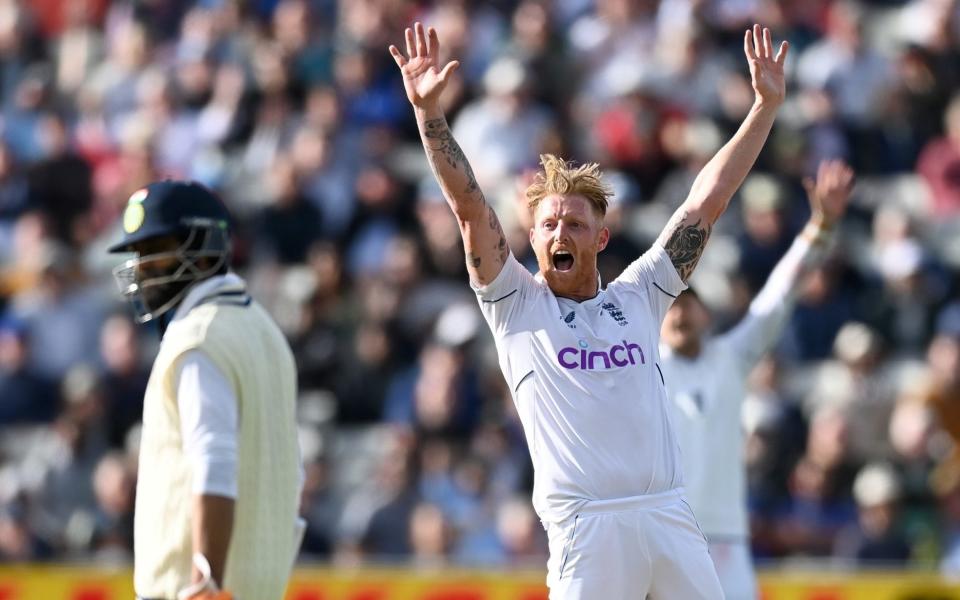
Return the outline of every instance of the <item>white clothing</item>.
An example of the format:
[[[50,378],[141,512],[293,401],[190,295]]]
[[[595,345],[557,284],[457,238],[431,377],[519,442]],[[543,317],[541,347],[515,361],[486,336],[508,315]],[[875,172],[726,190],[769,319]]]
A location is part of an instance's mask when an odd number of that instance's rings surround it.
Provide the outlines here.
[[[538,281],[511,256],[493,282],[476,290],[485,319],[493,332],[502,370],[518,410],[534,466],[533,505],[542,521],[556,523],[566,520],[588,501],[614,499],[666,492],[682,485],[678,448],[670,426],[664,386],[657,363],[660,322],[674,299],[686,287],[662,246],[655,245],[596,296],[581,303],[555,296],[545,282]]]
[[[240,598],[281,600],[303,534],[297,519],[302,481],[302,470],[296,431],[296,368],[288,343],[267,312],[247,295],[243,281],[233,275],[205,281],[193,289],[165,331],[146,390],[134,522],[135,559],[133,584],[140,598],[173,598],[190,583],[192,547],[192,495],[198,480],[208,479],[210,475],[198,474],[192,460],[196,447],[204,444],[184,438],[184,430],[191,437],[204,419],[186,414],[197,426],[182,424],[180,385],[203,389],[202,384],[192,385],[193,368],[182,369],[184,357],[196,353],[212,362],[215,373],[224,377],[237,403],[237,446],[235,515],[222,585]],[[203,412],[206,401],[201,399],[199,411]],[[194,358],[186,362],[202,367]]]
[[[811,264],[815,264],[823,253],[804,239],[797,238],[775,268],[743,319],[726,334],[704,340],[699,356],[691,359],[677,354],[663,343],[660,349],[674,426],[680,446],[688,498],[711,546],[711,551],[726,597],[732,599],[755,598],[755,579],[749,555],[749,526],[747,508],[741,407],[746,394],[746,379],[750,371],[779,335],[792,309],[797,282]],[[713,553],[713,544],[718,544],[719,556]]]
[[[550,553],[547,582],[550,589],[550,600],[642,600],[646,598],[674,600],[721,600],[723,594],[703,536],[680,489],[638,497],[587,502],[575,517],[563,525],[548,524]]]
[[[726,599],[727,600],[755,600],[757,596],[757,587],[756,578],[751,559],[748,540],[736,540],[730,541],[708,540],[709,552]]]
[[[193,468],[192,492],[197,495],[207,494],[236,499],[237,493],[237,445],[238,423],[237,401],[229,382],[209,357],[197,350],[187,351],[179,364],[179,373],[177,377],[177,402],[180,413],[180,422],[184,453]]]
[[[703,537],[683,496],[678,448],[670,424],[657,347],[661,320],[677,295],[686,287],[664,249],[656,244],[603,290],[598,280],[598,295],[581,303],[556,296],[542,279],[533,277],[511,255],[495,280],[477,291],[483,313],[495,337],[501,367],[521,419],[534,467],[533,504],[549,535],[548,581],[551,600],[631,600],[647,596],[685,600],[715,600],[723,595]]]
[[[750,371],[778,336],[793,306],[793,289],[805,266],[815,259],[812,245],[799,237],[778,264],[741,321],[725,334],[704,340],[700,354],[692,359],[678,355],[665,345],[661,345],[662,366],[671,406],[673,423],[680,444],[687,496],[708,538],[745,539],[749,534],[746,506],[745,471],[743,460],[743,437],[741,425],[741,407],[746,394],[746,378]]]
[[[224,375],[210,359],[199,350],[192,350],[184,353],[177,366],[177,397],[184,454],[188,457],[193,471],[191,489],[194,494],[212,494],[236,499],[237,491],[237,437],[238,423],[237,400],[232,388]],[[172,321],[182,320],[196,306],[221,288],[240,289],[245,285],[240,277],[231,272],[221,276],[214,276],[193,286],[174,312]]]

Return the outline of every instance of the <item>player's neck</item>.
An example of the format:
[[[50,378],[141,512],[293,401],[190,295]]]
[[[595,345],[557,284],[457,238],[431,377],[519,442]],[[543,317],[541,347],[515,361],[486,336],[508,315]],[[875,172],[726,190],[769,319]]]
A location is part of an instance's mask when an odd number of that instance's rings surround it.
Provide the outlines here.
[[[595,281],[591,287],[583,286],[577,289],[567,290],[559,290],[552,288],[551,289],[555,296],[564,298],[579,302],[583,302],[594,298],[598,295],[599,291],[597,283]]]
[[[555,296],[564,298],[579,302],[583,302],[594,298],[599,294],[600,288],[599,273],[594,269],[589,277],[578,277],[576,282],[569,283],[565,286],[562,282],[546,280],[548,285]]]

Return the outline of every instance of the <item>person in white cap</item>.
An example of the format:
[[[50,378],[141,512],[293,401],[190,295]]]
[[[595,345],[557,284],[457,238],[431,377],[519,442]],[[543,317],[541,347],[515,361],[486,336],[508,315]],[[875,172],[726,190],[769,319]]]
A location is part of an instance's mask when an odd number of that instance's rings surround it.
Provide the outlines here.
[[[876,566],[881,563],[903,563],[910,558],[911,548],[898,521],[902,487],[896,470],[889,463],[876,462],[863,466],[853,482],[853,496],[857,504],[858,524],[838,533],[833,555]]]

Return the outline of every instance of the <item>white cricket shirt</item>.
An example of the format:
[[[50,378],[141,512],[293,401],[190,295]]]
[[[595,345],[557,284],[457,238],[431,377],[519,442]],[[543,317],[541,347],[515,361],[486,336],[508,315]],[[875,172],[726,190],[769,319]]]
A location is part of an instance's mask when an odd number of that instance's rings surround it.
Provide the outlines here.
[[[242,279],[227,276],[209,284],[213,288],[190,310],[177,313],[165,332],[149,380],[144,401],[144,423],[140,449],[134,528],[135,553],[134,583],[137,594],[146,598],[173,598],[190,583],[192,546],[192,504],[188,501],[206,475],[200,472],[206,468],[233,468],[215,464],[193,464],[204,445],[215,454],[223,438],[202,424],[207,406],[199,407],[201,416],[181,412],[181,388],[188,395],[210,394],[211,403],[231,396],[236,400],[237,428],[225,423],[227,431],[236,431],[236,492],[235,515],[222,585],[243,599],[282,599],[303,532],[297,519],[302,483],[302,467],[297,443],[296,406],[296,365],[287,340],[265,310],[247,295]],[[190,364],[204,366],[189,356],[197,352],[211,362],[214,370],[191,372]],[[217,374],[225,379],[232,393],[217,392]],[[203,389],[189,381],[193,377],[204,377]],[[199,429],[183,420],[201,424]]]
[[[746,395],[746,379],[755,364],[769,348],[780,333],[792,308],[796,285],[808,265],[817,261],[823,253],[799,237],[778,264],[740,322],[725,334],[704,340],[699,356],[691,359],[675,354],[667,345],[661,345],[662,366],[672,410],[672,420],[681,450],[686,495],[701,527],[710,541],[744,541],[749,533],[746,499],[746,479],[740,408]]]
[[[586,501],[615,499],[664,492],[682,485],[678,448],[669,421],[664,384],[658,365],[658,341],[661,321],[676,295],[686,288],[663,248],[656,244],[592,299],[581,302],[556,297],[545,282],[534,278],[511,254],[495,281],[476,290],[484,317],[493,332],[504,377],[509,385],[521,419],[535,471],[533,506],[543,522],[560,522],[574,514]]]

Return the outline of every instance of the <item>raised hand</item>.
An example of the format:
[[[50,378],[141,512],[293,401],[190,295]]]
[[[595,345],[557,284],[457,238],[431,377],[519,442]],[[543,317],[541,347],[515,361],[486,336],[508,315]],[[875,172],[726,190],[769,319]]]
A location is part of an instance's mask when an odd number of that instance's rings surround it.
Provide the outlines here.
[[[811,208],[811,221],[824,228],[830,228],[843,217],[847,209],[855,178],[853,170],[842,160],[833,160],[820,163],[815,181],[809,177],[804,179],[803,184],[807,192]]]
[[[407,28],[405,32],[407,56],[405,57],[396,46],[390,45],[389,50],[403,75],[404,85],[408,99],[415,107],[426,108],[436,104],[452,73],[460,64],[455,60],[448,63],[440,70],[439,65],[439,42],[436,30],[431,26],[425,35],[423,24],[416,22],[413,29]]]
[[[752,29],[746,30],[744,38],[744,51],[748,60],[752,83],[757,99],[766,102],[778,104],[782,103],[785,96],[784,64],[789,48],[789,43],[785,41],[781,42],[778,52],[774,58],[772,40],[770,30],[766,28],[761,29],[760,25],[755,24]]]

